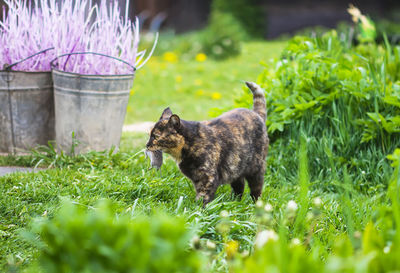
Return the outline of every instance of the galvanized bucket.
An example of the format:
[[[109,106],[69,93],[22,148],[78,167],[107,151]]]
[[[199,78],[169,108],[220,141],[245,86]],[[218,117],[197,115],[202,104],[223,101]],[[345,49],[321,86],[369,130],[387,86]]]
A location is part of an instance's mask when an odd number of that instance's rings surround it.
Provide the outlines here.
[[[0,152],[5,153],[10,153],[25,152],[33,148],[38,145],[46,145],[49,140],[54,140],[55,133],[54,118],[54,109],[53,88],[51,72],[33,72],[11,71],[11,67],[37,54],[36,54],[21,61],[6,67],[4,71],[0,71]],[[39,54],[45,51],[38,52]]]
[[[110,57],[102,54],[92,53],[73,53],[60,55],[56,59],[52,61],[52,73],[54,85],[55,114],[56,126],[56,139],[57,149],[72,154],[84,153],[91,150],[102,151],[114,148],[118,149],[131,88],[133,84],[134,74],[135,68],[124,61],[120,60],[132,68],[132,74],[124,75],[85,75],[61,71],[54,68],[54,63],[58,58],[69,55],[80,54],[92,54]]]

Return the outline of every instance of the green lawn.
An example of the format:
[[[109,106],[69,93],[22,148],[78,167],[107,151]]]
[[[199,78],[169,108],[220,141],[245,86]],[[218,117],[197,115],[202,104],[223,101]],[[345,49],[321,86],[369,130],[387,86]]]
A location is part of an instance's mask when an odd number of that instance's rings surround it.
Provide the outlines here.
[[[278,57],[286,42],[250,42],[243,45],[243,55],[221,62],[208,59],[202,63],[195,60],[181,60],[179,54],[176,61],[160,56],[155,56],[141,69],[137,72],[131,97],[129,103],[125,123],[128,124],[143,121],[156,121],[167,106],[171,107],[172,111],[187,120],[201,120],[209,118],[209,112],[211,108],[231,105],[233,98],[243,92],[243,81],[255,81],[263,68],[261,62],[267,62],[272,58]]]

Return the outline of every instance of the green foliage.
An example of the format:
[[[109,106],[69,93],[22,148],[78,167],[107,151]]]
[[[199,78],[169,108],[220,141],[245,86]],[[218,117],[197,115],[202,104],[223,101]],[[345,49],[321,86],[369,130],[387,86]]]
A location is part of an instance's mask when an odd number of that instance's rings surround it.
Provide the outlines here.
[[[183,57],[183,59],[194,59],[197,54],[202,53],[215,60],[224,60],[241,54],[243,41],[248,40],[248,35],[246,31],[246,25],[243,25],[232,12],[228,11],[223,8],[213,8],[209,17],[207,26],[200,31],[192,32],[177,36],[170,32],[162,33],[159,40],[155,54],[159,55],[165,52],[174,52]],[[148,39],[147,44],[151,44],[152,39]]]
[[[45,272],[187,272],[202,272],[202,259],[198,253],[188,249],[191,233],[186,229],[184,220],[180,218],[155,215],[150,218],[144,216],[130,217],[126,215],[120,215],[116,217],[109,203],[103,202],[97,207],[89,211],[70,202],[64,202],[59,212],[51,219],[39,220],[33,224],[33,233],[26,233],[25,237],[30,239],[39,249],[40,254],[39,261],[42,268]],[[39,235],[39,240],[35,240],[35,234]]]
[[[265,20],[265,15],[260,6],[261,2],[260,0],[213,0],[212,5],[212,11],[215,11],[219,13],[227,13],[232,15],[236,21],[239,21],[248,35],[252,37],[262,37],[265,28],[264,24]]]
[[[400,179],[399,172],[400,166],[397,166],[391,180],[386,201],[390,200],[392,202],[383,202],[377,210],[375,217],[366,224],[362,234],[358,231],[356,236],[350,226],[354,224],[354,219],[348,216],[354,213],[350,200],[346,201],[348,193],[341,194],[343,201],[343,214],[347,228],[347,234],[342,234],[334,238],[329,252],[324,254],[321,247],[324,242],[318,239],[317,232],[310,232],[308,236],[295,238],[290,241],[290,236],[302,236],[302,232],[296,232],[296,225],[292,226],[291,222],[298,222],[299,217],[304,224],[312,228],[321,228],[318,224],[313,226],[312,222],[320,217],[321,201],[314,202],[313,212],[305,220],[302,216],[302,210],[308,210],[310,206],[302,201],[308,194],[302,182],[307,172],[304,144],[302,144],[300,155],[300,166],[299,177],[300,189],[299,193],[300,211],[296,216],[296,220],[291,220],[290,212],[281,218],[279,228],[279,236],[271,230],[260,231],[256,237],[254,253],[247,257],[241,257],[231,265],[235,272],[342,272],[394,272],[400,269],[400,262],[398,258],[400,254],[400,232],[399,228],[400,218]],[[389,157],[396,162],[400,159],[397,151],[395,155]],[[259,215],[264,218],[271,213],[269,209]]]
[[[298,139],[301,134],[307,135],[313,176],[324,180],[327,174],[315,173],[327,169],[322,167],[331,165],[331,171],[335,172],[336,167],[341,174],[341,166],[346,166],[351,174],[358,173],[363,169],[370,169],[368,160],[382,159],[396,147],[400,145],[400,46],[392,47],[388,42],[383,46],[372,44],[361,44],[355,47],[338,37],[335,30],[320,37],[312,38],[296,36],[290,41],[279,59],[266,65],[265,70],[258,76],[258,81],[266,91],[268,114],[267,125],[271,140],[278,146],[287,146],[288,141]],[[247,93],[235,101],[234,107],[251,107],[252,100],[250,95]],[[380,178],[375,174],[382,173],[382,169],[376,169],[376,173],[368,177],[369,184],[387,181],[388,177]]]
[[[208,27],[203,31],[201,39],[202,51],[208,55],[218,60],[219,60],[238,55],[241,53],[241,46],[242,42],[245,37],[245,33],[243,27],[230,13],[212,12]]]
[[[216,60],[222,60],[239,55],[241,53],[243,40],[246,38],[246,33],[242,25],[236,20],[234,16],[229,13],[225,13],[217,11],[213,11],[210,16],[208,24],[204,29],[199,32],[186,34],[175,42],[174,50],[183,54],[187,58],[192,58],[199,53],[205,53],[207,56]]]
[[[395,43],[400,41],[399,32],[400,34],[400,24],[398,19],[397,22],[393,21],[394,20],[380,19],[382,20],[377,20],[377,27],[378,37],[381,41],[382,40],[384,39],[384,35],[387,35],[391,41]]]

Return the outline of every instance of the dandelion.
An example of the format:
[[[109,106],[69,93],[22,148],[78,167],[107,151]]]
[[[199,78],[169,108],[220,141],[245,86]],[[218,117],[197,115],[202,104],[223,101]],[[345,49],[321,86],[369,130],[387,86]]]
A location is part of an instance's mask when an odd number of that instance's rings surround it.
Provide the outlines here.
[[[175,78],[175,82],[177,83],[181,83],[182,81],[182,76],[181,75],[177,75]]]
[[[198,90],[197,90],[195,94],[198,96],[203,96],[205,94],[204,90],[200,89]]]
[[[163,55],[163,60],[170,63],[174,63],[178,61],[178,56],[173,52],[165,52]]]
[[[287,209],[289,212],[293,212],[297,211],[298,207],[297,203],[293,200],[290,200],[287,205]]]
[[[206,247],[210,250],[214,250],[216,248],[216,244],[213,242],[208,240],[206,244]]]
[[[278,235],[272,230],[265,230],[258,233],[255,240],[255,246],[258,248],[260,248],[270,241],[277,241],[278,239]]]
[[[204,62],[207,58],[206,54],[202,53],[198,53],[195,57],[195,60],[199,62]]]
[[[238,251],[239,247],[239,243],[237,241],[233,240],[227,243],[225,247],[225,251],[228,259],[232,259]]]
[[[135,91],[133,90],[131,90],[130,93],[131,96],[134,95]]]
[[[322,201],[320,197],[317,197],[313,199],[313,204],[316,208],[320,208],[322,204]]]
[[[211,97],[213,100],[217,100],[221,99],[222,95],[218,92],[213,92],[215,93],[212,93]]]
[[[199,86],[203,84],[202,80],[200,79],[195,79],[194,84],[197,86]]]
[[[291,245],[293,246],[297,246],[301,245],[301,243],[300,239],[296,238],[293,238],[291,241]]]
[[[267,203],[264,207],[264,211],[268,213],[271,213],[273,210],[273,208],[271,204]]]
[[[225,210],[223,210],[222,212],[221,210],[220,216],[221,218],[225,218],[229,217],[229,212]]]
[[[265,205],[264,204],[262,200],[258,200],[255,205],[256,205],[257,208],[261,208]]]

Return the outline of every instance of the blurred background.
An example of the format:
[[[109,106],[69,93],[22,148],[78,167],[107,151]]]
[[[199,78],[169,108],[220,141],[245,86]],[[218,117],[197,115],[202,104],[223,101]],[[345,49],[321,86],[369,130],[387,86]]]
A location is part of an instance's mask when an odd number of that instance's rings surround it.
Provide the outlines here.
[[[177,33],[181,33],[201,29],[207,25],[213,10],[217,9],[223,12],[231,13],[248,28],[257,28],[256,32],[260,37],[269,38],[276,38],[284,34],[292,34],[302,29],[315,26],[334,28],[341,22],[350,22],[351,18],[346,9],[350,3],[356,6],[365,13],[384,24],[388,21],[400,22],[400,1],[394,0],[364,0],[360,1],[338,0],[334,1],[322,0],[285,0],[279,1],[261,0],[150,0],[129,0],[129,17],[139,16],[146,29],[156,30],[160,28],[164,30],[172,30]],[[122,11],[125,12],[126,0],[119,0]],[[0,6],[4,6],[4,0],[0,0]],[[100,0],[95,0],[92,2],[100,2]]]
[[[242,80],[255,81],[268,64],[274,64],[273,59],[278,59],[291,37],[298,35],[310,37],[319,37],[330,31],[335,31],[343,42],[352,45],[373,41],[383,45],[385,33],[392,44],[400,44],[400,0],[365,0],[361,1],[339,0],[334,1],[320,0],[282,0],[278,1],[254,0],[118,0],[122,14],[127,13],[131,19],[138,17],[140,21],[141,32],[139,48],[150,51],[153,45],[156,31],[160,34],[153,56],[145,66],[137,71],[125,122],[127,124],[156,120],[167,105],[187,119],[198,120],[210,118],[215,115],[214,108],[229,108],[235,98],[243,94]],[[361,12],[370,28],[350,14],[348,10],[351,4],[358,8],[357,12]],[[4,6],[4,0],[0,0],[0,6]],[[97,3],[102,0],[92,0]],[[104,0],[110,2],[115,0]]]

